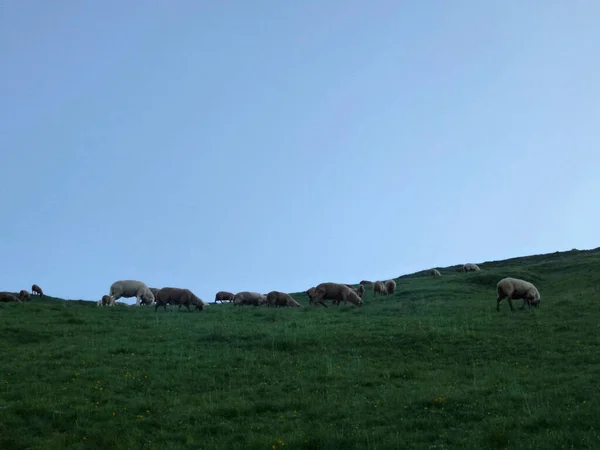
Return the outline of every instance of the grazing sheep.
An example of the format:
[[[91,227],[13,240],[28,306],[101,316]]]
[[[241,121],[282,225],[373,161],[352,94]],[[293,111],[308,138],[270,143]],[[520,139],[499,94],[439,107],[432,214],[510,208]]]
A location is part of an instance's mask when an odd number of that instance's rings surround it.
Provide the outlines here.
[[[384,285],[381,281],[376,281],[373,285],[373,297],[376,297],[377,294],[381,294],[384,295],[387,293],[386,289]]]
[[[432,276],[436,277],[441,276],[441,274],[438,269],[433,268],[435,269],[431,269],[430,274]]]
[[[42,296],[44,295],[42,290],[38,285],[34,284],[32,286],[32,295],[35,295],[36,293],[40,296]]]
[[[531,283],[525,280],[508,277],[501,280],[497,283],[497,311],[499,311],[499,306],[502,299],[507,298],[511,311],[514,311],[512,300],[523,299],[523,304],[521,308],[522,310],[527,302],[529,308],[533,305],[537,308],[541,300],[541,297],[536,287]]]
[[[101,300],[98,301],[97,305],[98,307],[105,306],[115,306],[115,302],[110,299],[112,298],[108,295],[103,295],[101,299]]]
[[[13,294],[6,292],[0,292],[0,302],[13,302],[22,303],[20,299],[16,296]]]
[[[236,306],[247,305],[260,306],[266,303],[266,295],[255,292],[242,291],[235,294],[234,296],[233,305]]]
[[[316,286],[312,302],[326,306],[322,300],[328,299],[337,305],[342,301],[346,303],[350,302],[355,305],[360,306],[363,304],[362,300],[355,291],[344,284],[329,282],[324,282]]]
[[[113,302],[122,297],[127,298],[136,297],[136,306],[140,306],[140,302],[143,301],[151,306],[155,301],[155,296],[145,283],[135,280],[122,280],[114,282],[111,286],[109,294]]]
[[[26,290],[21,290],[19,293],[19,298],[21,301],[30,300],[31,300],[31,298],[30,293]]]
[[[363,280],[358,284],[362,285],[366,285],[373,284],[373,282],[365,280]]]
[[[394,293],[396,288],[396,284],[395,280],[391,279],[389,281],[388,279],[385,283],[386,294],[392,294]]]
[[[365,291],[365,289],[363,285],[360,285],[356,288],[351,287],[352,290],[357,293],[358,296],[362,299],[364,295]]]
[[[481,270],[477,264],[469,263],[465,264],[458,270],[461,272],[481,271]]]
[[[158,306],[163,306],[166,312],[166,304],[178,305],[178,311],[181,311],[181,306],[185,306],[191,313],[190,305],[194,305],[198,311],[202,311],[205,305],[205,303],[193,293],[189,289],[169,287],[162,287],[157,293],[154,304],[156,313]]]
[[[215,298],[215,304],[218,300],[222,303],[225,301],[233,302],[234,298],[234,294],[230,292],[226,291],[220,291],[216,293]]]
[[[300,307],[301,305],[288,294],[283,292],[277,291],[272,291],[267,294],[266,298],[267,302],[267,308],[272,306],[277,307]]]

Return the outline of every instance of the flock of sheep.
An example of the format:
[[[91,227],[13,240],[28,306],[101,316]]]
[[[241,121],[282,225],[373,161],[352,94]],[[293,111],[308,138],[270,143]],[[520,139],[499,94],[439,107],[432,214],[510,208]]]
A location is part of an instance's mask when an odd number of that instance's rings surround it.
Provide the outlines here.
[[[191,312],[190,306],[194,306],[201,312],[207,304],[188,289],[171,287],[153,288],[140,281],[134,280],[118,280],[110,286],[109,294],[102,297],[97,306],[114,306],[119,298],[136,298],[136,305],[155,305],[155,313],[160,305],[166,310],[166,305],[178,305],[179,311],[183,305]],[[306,290],[310,305],[320,305],[327,307],[324,301],[329,300],[337,306],[342,302],[361,307],[366,285],[373,285],[373,296],[394,294],[397,282],[391,279],[384,282],[380,281],[371,282],[363,280],[356,289],[350,285],[331,282],[325,282]],[[272,291],[267,294],[245,291],[234,294],[226,291],[219,291],[215,296],[215,302],[232,302],[234,306],[250,305],[255,306],[267,305],[267,307],[300,307],[299,303],[286,293],[278,291]],[[508,276],[497,283],[497,311],[502,300],[506,298],[512,311],[514,311],[512,300],[523,299],[522,310],[526,305],[538,307],[541,299],[538,289],[530,282]],[[31,289],[32,294],[22,289],[17,296],[7,292],[0,292],[0,302],[21,302],[31,299],[31,295],[44,295],[40,287],[34,284]],[[458,270],[462,272],[478,271],[482,270],[475,264],[468,263],[461,266]],[[442,275],[437,269],[431,269],[428,274],[437,277]]]

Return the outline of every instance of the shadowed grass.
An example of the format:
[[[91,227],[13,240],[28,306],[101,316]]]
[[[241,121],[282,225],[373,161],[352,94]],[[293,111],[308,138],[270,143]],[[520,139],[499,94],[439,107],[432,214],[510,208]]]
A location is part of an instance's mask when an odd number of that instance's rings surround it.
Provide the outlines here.
[[[597,382],[600,371],[600,251],[576,251],[479,264],[483,272],[460,274],[453,268],[441,268],[442,278],[418,274],[398,278],[396,295],[372,299],[372,286],[368,286],[362,309],[344,305],[309,308],[305,294],[293,294],[304,308],[276,309],[211,305],[202,313],[155,311],[146,307],[97,308],[94,303],[62,301],[50,298],[19,304],[0,304],[0,448],[62,449],[66,448],[255,449],[289,448],[293,449],[482,448],[598,448],[600,411]],[[495,284],[506,275],[533,280],[543,295],[539,310],[520,310],[521,301],[516,301],[514,314],[503,301],[499,313],[495,311]]]

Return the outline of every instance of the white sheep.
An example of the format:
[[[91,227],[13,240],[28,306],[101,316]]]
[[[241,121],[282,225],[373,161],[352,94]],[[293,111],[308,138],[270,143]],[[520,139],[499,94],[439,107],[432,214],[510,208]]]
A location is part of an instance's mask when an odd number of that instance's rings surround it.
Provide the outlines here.
[[[536,287],[530,282],[520,279],[509,277],[500,280],[497,284],[497,311],[499,311],[499,306],[502,299],[507,298],[511,311],[514,311],[512,300],[517,299],[523,299],[523,304],[521,308],[522,310],[527,302],[529,307],[533,306],[538,307],[541,300],[540,294]]]
[[[121,297],[127,298],[136,297],[136,306],[139,306],[142,300],[151,306],[154,305],[155,300],[154,295],[145,283],[135,280],[121,280],[115,282],[111,285],[109,294],[113,303],[114,302]]]

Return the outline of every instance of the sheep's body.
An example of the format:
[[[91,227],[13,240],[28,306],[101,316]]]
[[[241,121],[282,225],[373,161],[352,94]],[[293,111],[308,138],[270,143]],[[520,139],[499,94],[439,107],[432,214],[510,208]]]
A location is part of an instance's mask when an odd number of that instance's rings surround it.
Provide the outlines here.
[[[257,292],[242,291],[235,294],[233,302],[234,306],[248,305],[259,306],[265,304],[267,300],[265,295]]]
[[[185,306],[191,313],[190,305],[195,305],[197,310],[202,311],[205,305],[203,301],[187,288],[163,287],[157,292],[154,305],[156,313],[158,306],[163,306],[166,312],[166,304],[178,305],[178,310],[181,311],[181,306]]]
[[[19,293],[19,298],[21,301],[30,300],[31,298],[30,293],[26,290],[21,290]]]
[[[441,274],[438,269],[433,268],[435,269],[431,269],[430,274],[432,276],[436,277],[441,276]]]
[[[6,292],[0,292],[0,302],[14,302],[21,303],[21,301],[18,297],[13,294]]]
[[[98,301],[97,306],[101,307],[102,306],[115,306],[115,302],[110,299],[112,298],[108,295],[103,295],[101,299]]]
[[[315,291],[312,302],[326,306],[323,301],[327,299],[332,300],[332,302],[338,305],[342,301],[351,303],[357,306],[362,306],[362,300],[355,291],[344,284],[331,282],[324,282],[315,287]]]
[[[139,306],[141,301],[152,306],[155,301],[155,296],[145,283],[135,280],[120,280],[115,282],[111,285],[109,294],[113,302],[122,297],[127,298],[136,297],[136,306]]]
[[[362,299],[362,298],[364,294],[365,290],[364,286],[359,284],[360,285],[356,288],[353,287],[353,285],[348,284],[344,284],[351,289],[355,292],[356,292],[358,296]]]
[[[365,285],[374,284],[371,281],[365,280],[361,280],[359,284],[361,285]]]
[[[530,308],[532,305],[537,307],[541,301],[541,297],[536,287],[530,282],[520,279],[509,277],[500,280],[497,284],[497,311],[499,311],[500,302],[506,297],[512,312],[514,310],[511,300],[522,299],[523,303],[521,310],[525,307],[526,302]]]
[[[386,294],[386,290],[384,284],[380,281],[376,281],[373,285],[373,296],[376,297],[378,293],[379,294],[385,295]]]
[[[34,284],[32,286],[32,295],[39,294],[37,295],[42,296],[44,295],[42,290],[38,285]]]
[[[480,271],[482,271],[481,270],[477,264],[469,263],[465,264],[458,270],[462,272]]]
[[[394,293],[396,288],[396,284],[395,280],[391,279],[386,281],[384,286],[386,291],[386,294],[392,294]]]
[[[266,298],[267,302],[267,308],[272,306],[277,307],[300,307],[301,305],[288,294],[283,292],[277,291],[272,291],[267,294]]]
[[[226,291],[220,291],[216,293],[215,298],[215,304],[218,300],[222,303],[225,301],[233,302],[234,298],[234,294],[230,292]]]

